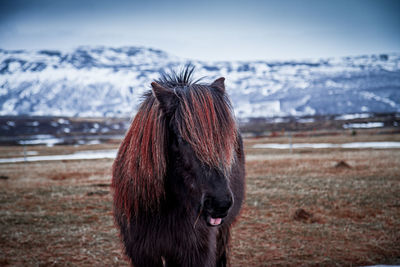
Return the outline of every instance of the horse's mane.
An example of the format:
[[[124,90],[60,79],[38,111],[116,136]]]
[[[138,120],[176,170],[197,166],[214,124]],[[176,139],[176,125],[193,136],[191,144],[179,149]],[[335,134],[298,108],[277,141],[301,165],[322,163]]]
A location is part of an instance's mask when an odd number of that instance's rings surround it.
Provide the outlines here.
[[[116,159],[113,165],[113,173],[112,186],[115,190],[114,205],[124,212],[129,221],[132,209],[136,213],[140,208],[151,209],[157,207],[164,194],[163,185],[163,178],[165,174],[166,166],[165,150],[166,138],[166,132],[165,117],[160,116],[160,111],[158,103],[152,95],[148,93],[140,107],[121,145]]]
[[[181,86],[189,86],[193,84],[195,84],[202,80],[202,78],[193,81],[193,78],[194,66],[190,65],[187,65],[178,73],[172,70],[169,73],[165,72],[162,73],[161,76],[156,82],[164,86],[164,87],[172,89]]]
[[[114,205],[123,210],[129,221],[131,211],[137,214],[140,209],[156,209],[164,196],[164,177],[166,173],[167,161],[167,129],[168,125],[166,116],[159,102],[152,93],[148,91],[122,143],[113,167],[113,180],[112,185],[115,191]],[[235,159],[235,150],[237,143],[237,129],[230,102],[226,95],[218,88],[192,81],[193,67],[188,66],[179,73],[164,74],[156,82],[168,89],[175,99],[176,108],[170,119],[176,126],[183,139],[191,145],[197,157],[208,166],[216,168],[228,174]]]

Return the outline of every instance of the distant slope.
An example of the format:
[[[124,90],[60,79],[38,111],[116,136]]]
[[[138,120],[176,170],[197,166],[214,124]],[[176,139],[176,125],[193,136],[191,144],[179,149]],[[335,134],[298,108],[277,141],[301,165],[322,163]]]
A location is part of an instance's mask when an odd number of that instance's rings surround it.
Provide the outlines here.
[[[29,51],[14,51],[0,50],[0,115],[23,115],[84,116],[130,116],[135,112],[143,92],[149,89],[150,82],[159,76],[160,71],[181,66],[187,62],[162,51],[141,47],[81,47],[70,51],[51,51],[47,50]],[[231,97],[238,118],[285,116],[289,115],[342,114],[366,112],[400,112],[400,54],[382,54],[334,59],[270,62],[261,61],[221,62],[209,62],[191,61],[197,68],[196,77],[206,76],[205,82],[225,75],[228,92]]]

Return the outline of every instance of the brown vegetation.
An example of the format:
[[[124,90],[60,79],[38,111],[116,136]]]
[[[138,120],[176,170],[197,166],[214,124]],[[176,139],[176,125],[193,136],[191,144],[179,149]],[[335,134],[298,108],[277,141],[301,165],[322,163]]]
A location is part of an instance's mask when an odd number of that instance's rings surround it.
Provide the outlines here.
[[[247,156],[247,197],[241,216],[233,229],[232,254],[232,266],[351,266],[400,263],[400,149],[375,150],[371,149],[298,149],[291,153],[287,150],[254,149],[253,144],[288,140],[273,138],[245,140]],[[109,190],[112,160],[94,160],[39,162],[11,164],[0,164],[0,175],[9,179],[0,179],[0,266],[128,266],[122,254],[111,210],[111,194]],[[293,142],[341,142],[365,140],[372,141],[374,137],[357,136],[357,140],[342,136],[316,138],[293,138]],[[49,148],[34,147],[41,154],[52,154],[51,149],[63,150],[59,147]],[[399,135],[377,137],[388,141],[399,140]],[[0,153],[10,153],[16,147],[0,147]],[[347,163],[352,168],[334,168],[339,161]]]

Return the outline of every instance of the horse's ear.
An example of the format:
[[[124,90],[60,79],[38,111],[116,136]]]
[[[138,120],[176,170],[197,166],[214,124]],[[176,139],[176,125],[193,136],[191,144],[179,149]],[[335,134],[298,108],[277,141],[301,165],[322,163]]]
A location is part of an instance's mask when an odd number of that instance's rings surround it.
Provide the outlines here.
[[[211,84],[211,87],[221,90],[219,91],[223,93],[225,92],[225,83],[224,85],[225,78],[223,77],[221,77],[217,79]]]
[[[168,112],[172,109],[173,105],[174,94],[173,93],[171,90],[162,86],[156,82],[152,82],[151,84],[153,93],[155,97],[158,101],[160,103],[161,107],[164,111]]]

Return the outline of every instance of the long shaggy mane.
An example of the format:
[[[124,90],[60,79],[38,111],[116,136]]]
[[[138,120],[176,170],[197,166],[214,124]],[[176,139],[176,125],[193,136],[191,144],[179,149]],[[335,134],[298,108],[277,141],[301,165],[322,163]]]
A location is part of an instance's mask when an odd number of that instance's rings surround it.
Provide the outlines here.
[[[164,74],[156,82],[169,90],[174,100],[174,111],[168,119],[156,97],[150,92],[146,93],[143,101],[121,145],[116,159],[113,166],[113,173],[112,186],[115,190],[114,206],[123,211],[128,220],[134,214],[138,214],[140,210],[153,210],[157,208],[165,195],[164,186],[164,177],[166,172],[168,147],[167,137],[168,129],[168,123],[174,123],[183,139],[190,144],[199,160],[208,166],[220,169],[223,173],[229,173],[231,167],[235,160],[235,149],[237,145],[238,131],[229,99],[221,89],[211,85],[200,84],[198,80],[193,82],[192,76],[194,67],[187,66],[179,74],[172,72],[168,74]]]

